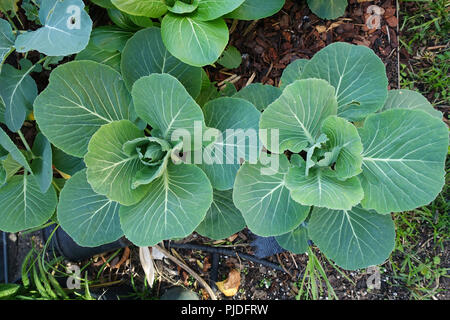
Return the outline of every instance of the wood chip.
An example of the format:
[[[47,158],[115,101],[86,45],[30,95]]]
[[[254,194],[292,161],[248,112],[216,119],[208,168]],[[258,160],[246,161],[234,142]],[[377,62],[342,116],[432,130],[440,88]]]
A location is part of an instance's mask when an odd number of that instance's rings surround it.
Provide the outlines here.
[[[387,24],[391,27],[397,27],[398,23],[398,21],[396,17],[394,16],[392,16],[387,19],[386,20]]]
[[[320,33],[322,33],[326,32],[327,28],[325,26],[319,25],[320,26],[316,26],[315,29]]]

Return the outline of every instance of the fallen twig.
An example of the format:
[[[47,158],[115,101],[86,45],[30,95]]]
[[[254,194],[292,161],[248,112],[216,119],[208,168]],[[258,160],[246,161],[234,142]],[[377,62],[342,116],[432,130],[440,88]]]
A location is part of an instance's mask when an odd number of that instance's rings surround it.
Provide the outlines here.
[[[196,279],[207,291],[212,300],[217,300],[217,297],[211,288],[203,278],[202,278],[194,271],[189,267],[174,256],[168,251],[164,248],[162,246],[156,245],[155,247],[167,256],[168,259],[172,261],[178,265]]]
[[[127,261],[130,256],[130,251],[129,247],[125,247],[124,252],[121,258],[118,263],[111,267],[114,269],[119,269],[123,263],[124,264]]]

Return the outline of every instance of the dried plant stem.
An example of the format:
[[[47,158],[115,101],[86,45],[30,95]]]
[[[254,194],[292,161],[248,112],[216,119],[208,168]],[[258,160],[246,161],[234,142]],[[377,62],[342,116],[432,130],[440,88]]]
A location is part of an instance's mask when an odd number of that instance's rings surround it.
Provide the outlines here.
[[[158,245],[154,246],[163,253],[167,258],[175,263],[185,270],[201,284],[207,291],[212,300],[217,300],[217,297],[211,288],[204,279],[203,279],[194,271],[189,267],[174,256],[168,251],[164,248]]]

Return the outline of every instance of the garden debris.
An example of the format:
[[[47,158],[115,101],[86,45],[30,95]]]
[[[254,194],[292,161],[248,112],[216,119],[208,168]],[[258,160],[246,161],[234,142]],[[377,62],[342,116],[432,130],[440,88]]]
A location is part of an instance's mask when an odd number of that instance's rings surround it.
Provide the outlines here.
[[[166,255],[167,258],[173,262],[186,271],[202,285],[207,291],[212,300],[217,300],[217,297],[209,285],[194,271],[184,263],[174,256],[170,254],[167,250],[157,245],[155,247],[161,252]]]
[[[150,251],[148,247],[140,247],[139,250],[139,254],[142,267],[146,276],[146,279],[149,286],[152,287],[155,279],[155,270],[153,262]]]
[[[234,296],[238,291],[241,283],[241,278],[240,273],[237,269],[232,269],[229,274],[227,279],[225,280],[220,282],[216,282],[216,284],[218,288],[225,296],[230,297]]]
[[[238,236],[237,232],[236,234],[234,234],[231,236],[226,239],[231,243],[238,237]]]
[[[211,264],[209,261],[209,257],[205,257],[203,264],[203,266],[202,271],[206,273],[207,272],[208,272],[212,265]]]
[[[286,273],[292,278],[293,278],[293,276],[286,268],[282,262],[280,258],[280,254],[276,254],[276,255],[278,262]]]
[[[112,268],[114,269],[118,269],[120,268],[122,264],[126,263],[130,256],[130,251],[129,247],[125,247],[124,252],[120,260],[116,263],[112,264]]]
[[[391,27],[397,27],[398,23],[398,21],[396,17],[394,16],[392,16],[386,19],[387,24]]]
[[[154,263],[156,262],[153,260],[161,260],[167,256],[161,252],[158,248],[154,247],[148,248],[150,247],[139,247],[139,253],[140,261],[145,274],[148,285],[152,287],[155,279],[156,269]]]
[[[204,288],[200,289],[200,290],[202,297],[203,300],[207,300],[211,298],[210,297],[207,291]]]

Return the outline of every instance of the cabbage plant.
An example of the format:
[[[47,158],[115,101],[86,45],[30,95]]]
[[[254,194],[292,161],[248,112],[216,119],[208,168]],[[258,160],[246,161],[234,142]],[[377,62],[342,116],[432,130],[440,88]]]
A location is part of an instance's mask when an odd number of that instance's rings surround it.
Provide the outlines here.
[[[196,230],[203,235],[217,239],[227,237],[243,229],[246,224],[232,200],[232,189],[241,159],[249,159],[249,152],[239,152],[239,141],[232,136],[220,141],[216,136],[217,132],[233,129],[258,131],[260,112],[252,103],[238,97],[229,97],[236,91],[210,93],[213,87],[202,68],[187,65],[171,55],[163,45],[160,28],[150,27],[131,34],[122,30],[98,27],[94,30],[87,51],[82,51],[74,61],[60,65],[51,72],[47,88],[39,94],[28,72],[18,72],[6,64],[0,81],[20,78],[21,87],[4,88],[12,92],[16,88],[17,92],[16,104],[26,108],[23,115],[17,116],[21,109],[11,108],[11,118],[17,118],[17,132],[26,150],[19,150],[4,130],[0,131],[0,200],[11,205],[1,212],[0,230],[15,232],[41,226],[51,220],[59,223],[79,245],[90,247],[111,242],[125,235],[137,245],[152,245],[166,239],[183,237]],[[38,134],[30,148],[20,129],[27,114],[30,119],[36,119]],[[196,125],[204,133],[210,132],[209,140],[196,146],[173,134],[181,129],[182,136],[193,134]],[[199,152],[209,159],[224,158],[222,162],[183,163],[181,155],[188,154],[195,158]],[[89,51],[90,46],[103,49],[102,57],[118,51],[119,63],[97,59],[98,55]],[[0,122],[7,124],[8,114],[1,99],[0,104]],[[236,151],[229,162],[225,162],[225,149],[230,147]],[[56,173],[65,179],[54,178]]]
[[[260,121],[261,138],[270,158],[280,164],[276,167],[260,161],[256,164],[244,163],[237,174],[233,192],[234,203],[241,212],[249,229],[260,236],[275,236],[281,247],[300,254],[307,250],[308,240],[312,240],[326,256],[345,269],[358,269],[382,263],[394,248],[395,234],[391,213],[413,210],[434,200],[444,185],[445,161],[448,150],[448,128],[442,120],[442,114],[434,109],[428,101],[418,93],[406,90],[387,90],[387,79],[383,63],[369,48],[342,43],[335,43],[321,50],[310,61],[298,60],[288,67],[282,77],[282,94],[263,111]]]
[[[125,78],[110,66],[93,61],[79,60],[60,65],[51,73],[48,87],[34,100],[33,109],[40,132],[29,152],[20,152],[2,130],[1,168],[6,168],[9,156],[17,166],[15,171],[2,170],[0,200],[11,205],[2,214],[0,229],[14,232],[42,225],[57,212],[55,219],[78,244],[89,247],[111,242],[125,235],[130,241],[140,246],[151,246],[163,240],[184,237],[196,230],[213,238],[226,237],[243,229],[245,225],[243,218],[233,204],[231,191],[241,158],[248,159],[247,154],[239,151],[240,142],[231,137],[226,140],[216,140],[218,131],[236,128],[258,132],[260,113],[253,104],[240,98],[220,97],[209,101],[201,108],[180,81],[172,75],[157,70],[138,77]],[[191,72],[190,78],[203,76],[164,54],[160,56],[141,56],[139,62],[149,68],[152,63],[170,65],[173,73],[179,76]],[[225,147],[236,150],[233,162],[217,164],[210,162],[196,164],[183,160],[183,155],[195,157],[196,152],[214,159],[219,153],[225,158]],[[184,138],[194,137],[196,128],[205,133],[212,132],[208,140],[197,144]],[[69,179],[62,185],[53,179],[52,163],[59,173]],[[146,29],[158,35],[159,28]],[[121,57],[126,61],[128,56]]]
[[[169,52],[181,61],[194,66],[203,66],[214,63],[222,54],[229,40],[229,31],[224,18],[243,20],[255,20],[273,15],[283,7],[285,0],[155,0],[110,0],[102,1],[96,0],[95,3],[106,8],[112,9],[116,8],[129,15],[141,17],[157,18],[161,20],[161,28],[163,41]]]
[[[20,60],[20,69],[4,64],[0,77],[0,121],[19,137],[25,149],[19,149],[4,130],[0,128],[0,203],[5,204],[0,213],[0,230],[15,232],[41,226],[51,220],[57,222],[81,246],[92,247],[111,242],[123,236],[140,246],[152,246],[163,240],[182,238],[195,231],[213,239],[223,239],[247,227],[254,233],[263,236],[275,236],[281,246],[296,253],[306,252],[309,239],[339,265],[348,269],[356,269],[383,262],[393,249],[395,233],[390,213],[410,210],[434,200],[444,184],[444,163],[448,145],[448,131],[439,113],[418,93],[407,90],[387,90],[387,79],[383,63],[369,48],[342,43],[335,43],[318,52],[310,61],[299,59],[290,64],[283,72],[280,88],[254,83],[237,92],[232,85],[220,93],[201,68],[184,62],[171,54],[164,44],[163,31],[144,19],[123,15],[118,20],[129,27],[104,26],[93,29],[86,48],[77,54],[75,60],[58,66],[51,72],[48,86],[38,95],[37,87],[30,75],[46,58],[33,65],[26,59]],[[8,23],[0,21],[0,38],[8,47],[0,53],[4,59],[14,49],[15,36]],[[21,130],[26,117],[36,120],[37,135],[30,147]],[[95,1],[99,4],[114,6],[109,1]],[[247,12],[243,4],[235,12]]]

